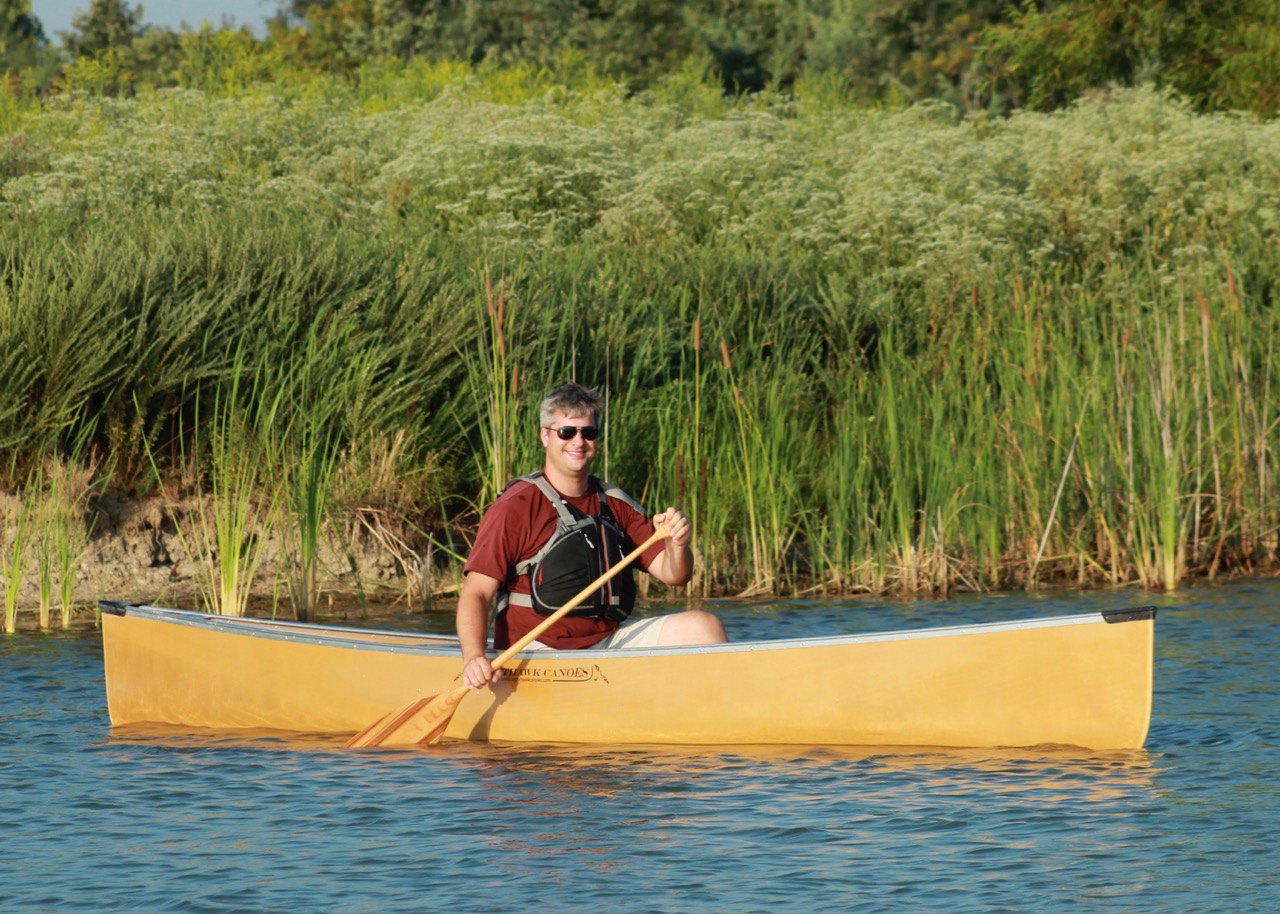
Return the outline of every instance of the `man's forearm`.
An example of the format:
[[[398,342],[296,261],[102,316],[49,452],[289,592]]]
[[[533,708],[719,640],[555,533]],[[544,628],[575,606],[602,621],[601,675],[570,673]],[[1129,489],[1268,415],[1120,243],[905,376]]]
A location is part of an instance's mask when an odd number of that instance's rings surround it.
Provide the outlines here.
[[[684,586],[692,577],[694,561],[692,552],[688,545],[678,546],[668,541],[662,554],[650,569],[651,573],[664,583],[673,586]]]
[[[460,596],[457,608],[456,628],[463,657],[469,658],[484,655],[488,633],[488,608],[478,595],[464,593]]]

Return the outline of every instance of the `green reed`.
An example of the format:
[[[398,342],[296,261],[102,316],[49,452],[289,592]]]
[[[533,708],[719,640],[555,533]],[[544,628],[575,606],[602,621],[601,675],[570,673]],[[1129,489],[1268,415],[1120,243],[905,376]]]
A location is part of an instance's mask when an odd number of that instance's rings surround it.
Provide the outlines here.
[[[874,373],[867,378],[869,394],[858,406],[866,417],[861,429],[866,445],[860,458],[864,467],[844,472],[865,477],[863,497],[870,527],[866,546],[869,562],[862,567],[861,586],[875,591],[889,586],[906,591],[945,591],[952,578],[952,550],[961,545],[958,525],[965,492],[975,482],[972,474],[956,472],[966,461],[975,430],[982,427],[982,404],[968,399],[961,403],[954,394],[967,388],[953,377],[963,369],[958,350],[947,349],[943,360],[913,354],[894,332],[878,339]]]
[[[304,349],[287,366],[274,386],[286,381],[292,385],[284,395],[280,429],[266,429],[264,443],[271,474],[283,495],[284,509],[278,512],[286,551],[288,590],[296,619],[304,622],[312,617],[319,599],[323,541],[341,458],[338,417],[347,395],[352,393],[343,383],[332,383],[350,373],[359,376],[358,361],[344,361],[343,337],[308,332]]]
[[[214,419],[209,436],[210,464],[208,482],[209,498],[196,501],[193,533],[199,555],[206,557],[203,570],[205,599],[211,610],[222,615],[244,615],[262,557],[265,544],[261,531],[270,527],[271,502],[263,502],[263,489],[252,455],[257,449],[254,435],[246,426],[246,421],[228,406],[226,411]]]
[[[818,441],[823,460],[814,477],[815,510],[806,514],[805,540],[809,549],[815,586],[837,592],[851,592],[861,581],[857,570],[864,557],[870,553],[871,520],[869,516],[872,461],[875,446],[867,425],[868,413],[865,374],[845,368],[837,373],[826,393],[831,402]]]
[[[35,573],[37,588],[37,610],[38,624],[41,631],[49,631],[52,627],[52,609],[55,589],[54,554],[51,527],[48,517],[40,517],[37,521],[37,530],[33,538],[33,547],[35,562]]]
[[[1246,317],[1236,278],[1229,265],[1219,287],[1208,286],[1194,291],[1199,310],[1203,384],[1199,385],[1203,408],[1196,413],[1196,437],[1209,452],[1208,465],[1199,469],[1195,508],[1196,552],[1207,565],[1211,577],[1220,565],[1229,539],[1236,534],[1243,552],[1276,552],[1280,527],[1263,528],[1257,521],[1267,516],[1276,499],[1272,448],[1268,442],[1277,426],[1273,379],[1276,365],[1276,322],[1274,314],[1263,328],[1267,347],[1259,362],[1249,358],[1251,335],[1258,333]],[[1236,505],[1231,511],[1215,511],[1216,505]],[[1211,518],[1211,526],[1205,527],[1202,517]]]
[[[74,458],[51,458],[38,464],[28,477],[20,513],[27,515],[28,520],[19,524],[29,528],[28,548],[34,561],[38,626],[41,631],[51,631],[55,598],[58,606],[61,629],[70,629],[75,607],[75,589],[80,563],[89,546],[91,527],[87,519],[90,500],[94,493],[94,477],[100,461],[95,457],[86,463]]]
[[[189,506],[174,502],[171,506],[186,555],[193,567],[193,580],[202,601],[211,613],[233,616],[244,616],[262,558],[277,501],[274,480],[264,478],[263,468],[270,465],[263,448],[264,432],[274,421],[279,404],[279,395],[260,388],[253,397],[241,398],[241,386],[251,372],[242,349],[233,354],[228,365],[228,386],[216,389],[207,419],[196,413],[190,438],[179,428],[178,456],[195,482]],[[164,478],[153,452],[152,466],[159,480]]]
[[[1129,457],[1129,471],[1135,506],[1139,508],[1134,514],[1136,538],[1134,559],[1140,579],[1150,586],[1173,590],[1182,577],[1187,543],[1185,510],[1183,506],[1183,481],[1187,470],[1186,419],[1192,410],[1179,401],[1185,393],[1176,376],[1175,329],[1171,321],[1159,321],[1150,329],[1151,337],[1139,341],[1142,354],[1132,421],[1138,428]],[[1136,477],[1142,465],[1148,469],[1144,486]],[[1140,458],[1138,448],[1146,449]]]
[[[553,386],[577,378],[576,365],[579,348],[591,345],[577,336],[583,332],[577,316],[573,276],[537,275],[537,267],[520,258],[511,264],[506,285],[484,277],[482,310],[474,311],[477,330],[462,337],[471,345],[458,347],[468,398],[453,412],[465,434],[474,435],[480,446],[471,454],[479,489],[471,506],[481,512],[514,476],[540,469],[543,461],[538,432],[538,409],[546,392]],[[610,440],[607,411],[601,447],[605,452],[600,468],[607,471]],[[606,348],[596,350],[602,365],[607,364]]]
[[[648,486],[664,507],[677,506],[689,517],[693,527],[692,547],[696,558],[693,578],[688,585],[689,593],[709,597],[714,591],[713,570],[721,563],[718,548],[732,524],[731,515],[712,503],[710,455],[717,449],[707,438],[715,427],[707,391],[709,379],[703,360],[702,319],[695,315],[690,322],[688,345],[681,347],[673,378],[646,398],[633,398],[627,416],[619,423],[650,428],[654,437],[653,459]],[[638,408],[642,400],[646,408]]]
[[[290,528],[295,537],[289,562],[289,591],[296,619],[305,621],[311,618],[320,596],[321,548],[323,531],[328,518],[328,506],[338,463],[338,455],[324,434],[311,429],[301,433],[285,485],[295,524]]]
[[[61,627],[65,630],[70,628],[77,605],[75,597],[79,567],[89,547],[94,525],[89,518],[91,501],[98,489],[97,475],[102,465],[95,453],[88,460],[80,461],[75,459],[54,461],[50,473],[49,505],[50,522],[48,531],[53,543],[53,558],[57,581],[57,594]]]
[[[771,370],[753,379],[754,408],[749,422],[756,450],[744,458],[758,464],[752,475],[758,487],[757,503],[760,532],[769,592],[794,589],[808,576],[808,571],[801,572],[801,558],[794,549],[809,506],[803,487],[810,484],[806,455],[807,443],[815,438],[814,415],[811,403],[814,385],[807,373],[780,367],[804,355],[785,348],[774,354],[777,361]]]
[[[881,547],[887,552],[888,560],[897,564],[899,578],[907,590],[919,590],[924,528],[917,529],[922,517],[919,513],[923,495],[920,474],[922,470],[913,447],[923,439],[908,435],[902,425],[909,420],[901,412],[899,385],[904,381],[898,377],[900,352],[895,350],[893,339],[889,335],[882,343],[884,355],[881,359],[880,443],[886,463],[878,505],[880,511],[882,540]],[[927,521],[927,512],[922,518]]]
[[[50,508],[52,501],[49,495],[45,463],[38,463],[28,475],[24,489],[19,492],[20,503],[13,543],[14,553],[10,558],[11,566],[9,577],[21,587],[26,570],[34,567],[38,627],[43,632],[51,629],[53,590],[53,568]],[[12,599],[18,598],[16,590]]]
[[[487,334],[479,337],[479,352],[472,375],[477,397],[484,397],[484,407],[477,411],[484,419],[479,429],[487,471],[481,476],[484,481],[479,494],[480,503],[488,505],[516,473],[516,456],[522,431],[528,431],[520,422],[518,403],[521,393],[519,357],[508,350],[507,338],[511,329],[508,319],[506,291],[500,288],[495,292],[492,281],[485,278],[485,314],[487,318]]]
[[[735,422],[736,434],[729,473],[742,479],[741,491],[745,501],[745,521],[750,550],[745,558],[752,575],[743,594],[766,592],[772,581],[766,550],[762,519],[757,508],[757,481],[754,474],[760,472],[758,446],[760,438],[756,417],[749,410],[740,388],[736,383],[729,348],[722,339],[720,346],[724,373],[725,397]]]
[[[704,528],[707,521],[706,456],[705,434],[710,425],[706,409],[706,380],[702,362],[701,317],[693,322],[691,334],[692,358],[687,374],[683,374],[687,394],[680,410],[671,419],[671,426],[685,430],[682,443],[676,448],[676,482],[677,504],[686,506],[700,546],[699,552],[708,558],[696,572],[701,578],[692,582],[692,590],[707,597],[711,592],[706,570],[713,562],[709,545],[711,541]]]
[[[29,486],[24,490],[18,490],[12,513],[0,515],[4,535],[0,542],[0,574],[4,579],[4,628],[6,633],[13,634],[16,630],[19,599],[30,565],[30,552],[35,521],[34,516],[36,509]]]

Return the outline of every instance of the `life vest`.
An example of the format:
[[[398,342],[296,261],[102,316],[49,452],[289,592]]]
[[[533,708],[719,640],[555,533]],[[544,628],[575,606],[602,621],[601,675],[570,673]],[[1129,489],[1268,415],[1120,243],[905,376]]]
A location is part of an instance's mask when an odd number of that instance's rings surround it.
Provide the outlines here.
[[[512,480],[508,486],[521,481],[535,485],[551,503],[557,512],[557,524],[550,538],[535,555],[517,564],[515,573],[529,578],[530,594],[500,591],[496,610],[501,613],[507,603],[531,607],[541,615],[550,615],[579,593],[585,587],[619,561],[631,548],[627,535],[609,509],[609,497],[622,500],[643,512],[623,491],[592,476],[589,481],[599,495],[599,514],[586,515],[568,503],[539,471]],[[636,586],[629,567],[614,577],[566,615],[622,621],[629,616],[635,604]]]

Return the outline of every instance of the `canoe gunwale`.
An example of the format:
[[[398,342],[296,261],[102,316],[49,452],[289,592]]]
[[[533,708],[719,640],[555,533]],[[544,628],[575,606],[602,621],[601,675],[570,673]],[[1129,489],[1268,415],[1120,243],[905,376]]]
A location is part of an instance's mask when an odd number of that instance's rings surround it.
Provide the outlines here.
[[[518,653],[519,658],[553,660],[569,657],[585,659],[736,653],[833,647],[837,646],[985,634],[1076,625],[1111,624],[1155,619],[1157,607],[1146,607],[1047,617],[1038,619],[928,627],[861,634],[841,634],[816,637],[739,642],[714,645],[561,651],[542,649]],[[253,637],[377,652],[455,656],[459,650],[456,637],[381,629],[367,629],[291,621],[215,615],[203,612],[105,600],[99,602],[103,612],[121,616],[132,615],[167,623]]]

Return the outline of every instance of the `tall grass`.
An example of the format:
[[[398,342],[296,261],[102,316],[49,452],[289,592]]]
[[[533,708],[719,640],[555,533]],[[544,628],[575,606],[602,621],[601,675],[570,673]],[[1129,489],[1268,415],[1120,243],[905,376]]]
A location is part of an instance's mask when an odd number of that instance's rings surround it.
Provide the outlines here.
[[[742,557],[742,565],[753,573],[742,591],[743,596],[772,592],[783,581],[795,578],[788,557],[802,520],[799,473],[802,465],[801,453],[812,436],[802,409],[805,404],[804,375],[788,368],[754,379],[753,389],[744,388],[745,380],[736,376],[728,344],[722,340],[720,348],[723,371],[720,396],[733,420],[731,441],[722,441],[718,467],[721,477],[718,485],[724,493],[736,488],[741,494],[738,500],[745,509],[743,534],[750,548]]]
[[[577,378],[578,347],[588,343],[577,338],[582,331],[573,301],[575,294],[573,275],[537,275],[537,268],[521,257],[511,264],[507,283],[494,283],[487,276],[465,298],[474,302],[477,291],[483,296],[479,308],[469,309],[474,316],[473,332],[463,339],[471,345],[458,344],[458,364],[463,367],[466,397],[453,400],[461,434],[474,436],[478,445],[470,456],[478,486],[472,508],[483,510],[513,477],[541,468],[543,460],[538,435],[538,409],[545,394],[555,385]],[[611,433],[606,409],[602,446],[607,454],[600,464],[607,467]],[[606,374],[595,382],[603,388]]]
[[[56,578],[60,625],[63,630],[70,629],[77,606],[76,589],[79,567],[88,549],[94,525],[90,517],[90,502],[98,487],[97,475],[102,467],[96,453],[84,459],[53,460],[49,474],[47,534],[52,543],[53,566]]]
[[[30,471],[16,498],[5,503],[6,511],[0,514],[0,571],[5,587],[5,631],[15,632],[21,591],[29,581],[28,574],[34,569],[38,628],[43,632],[53,629],[53,610],[56,601],[62,629],[70,628],[76,604],[75,597],[79,565],[88,547],[90,528],[87,516],[98,464],[96,458],[85,463],[75,459],[54,458],[38,464]]]
[[[508,350],[507,338],[511,327],[508,321],[506,291],[500,288],[496,292],[491,281],[486,278],[484,293],[487,332],[478,336],[479,350],[471,364],[471,378],[475,397],[482,404],[477,411],[482,419],[479,434],[482,445],[478,455],[485,464],[479,498],[485,505],[493,500],[516,473],[515,456],[521,434],[518,404],[522,393],[519,361],[516,354]]]
[[[858,571],[871,553],[873,520],[871,516],[871,489],[874,467],[873,456],[879,447],[869,431],[868,375],[845,368],[834,371],[826,395],[830,403],[817,438],[818,445],[825,458],[814,474],[812,489],[814,502],[813,510],[805,514],[805,537],[812,567],[813,587],[836,592],[850,592],[862,588],[879,591],[883,589],[884,581],[869,581]]]
[[[38,613],[38,624],[41,631],[49,631],[51,627],[52,608],[54,585],[54,575],[52,499],[50,495],[45,466],[41,465],[35,471],[30,484],[29,492],[34,501],[31,509],[33,513],[31,547],[34,557]]]
[[[18,500],[13,505],[12,514],[7,513],[3,516],[4,536],[0,543],[0,573],[4,580],[4,627],[6,634],[16,633],[20,593],[26,581],[30,562],[30,552],[36,502],[29,491],[20,491]]]
[[[965,119],[937,104],[880,112],[774,94],[727,101],[684,76],[629,99],[590,80],[558,81],[555,73],[466,76],[437,64],[371,68],[356,82],[238,76],[120,100],[82,94],[0,106],[8,136],[0,182],[0,445],[12,455],[4,482],[13,489],[42,456],[88,439],[112,459],[110,484],[118,494],[194,480],[206,495],[245,462],[272,469],[244,485],[286,515],[296,613],[309,614],[316,598],[325,531],[348,543],[360,529],[421,558],[432,543],[465,544],[479,513],[508,479],[540,464],[534,412],[546,389],[570,377],[602,388],[609,397],[599,471],[655,508],[678,503],[695,519],[699,594],[809,590],[945,592],[949,588],[1033,587],[1044,580],[1173,587],[1188,579],[1275,564],[1280,517],[1276,475],[1277,265],[1280,124],[1242,117],[1194,115],[1179,101],[1146,89],[1100,95],[1059,114]],[[250,418],[275,403],[265,428]]]
[[[748,407],[734,377],[732,361],[727,344],[722,339],[720,348],[724,370],[726,400],[729,404],[736,433],[732,448],[725,450],[732,455],[730,474],[741,479],[745,517],[746,536],[750,546],[744,565],[752,570],[752,577],[743,595],[765,591],[771,579],[764,538],[763,522],[757,505],[758,485],[756,474],[767,475],[768,470],[762,467],[763,461],[760,446],[762,441],[757,420]]]
[[[197,413],[190,454],[184,455],[189,462],[207,467],[207,476],[199,478],[192,509],[178,528],[186,551],[194,562],[193,577],[208,612],[231,616],[244,616],[264,553],[267,532],[275,527],[274,514],[278,509],[278,482],[264,477],[263,468],[269,465],[263,444],[275,423],[279,406],[278,392],[253,384],[254,395],[242,402],[241,386],[249,369],[243,351],[237,351],[231,361],[227,388],[219,390],[213,401],[212,416],[203,422]]]
[[[311,618],[320,598],[322,550],[341,459],[340,413],[347,398],[355,393],[343,381],[353,377],[361,378],[358,361],[345,363],[345,337],[308,332],[305,346],[280,374],[280,381],[292,380],[283,429],[265,429],[262,436],[269,474],[283,498],[278,517],[284,535],[286,575],[295,618],[303,622]]]
[[[696,557],[694,576],[689,585],[691,592],[704,596],[714,593],[717,546],[722,545],[729,518],[709,501],[712,451],[719,451],[708,438],[716,424],[711,390],[713,386],[703,361],[703,326],[701,317],[696,315],[690,323],[689,347],[683,347],[676,381],[660,392],[650,416],[636,416],[628,420],[651,424],[658,436],[652,482],[668,501],[683,508],[693,525],[694,537],[691,544]]]

